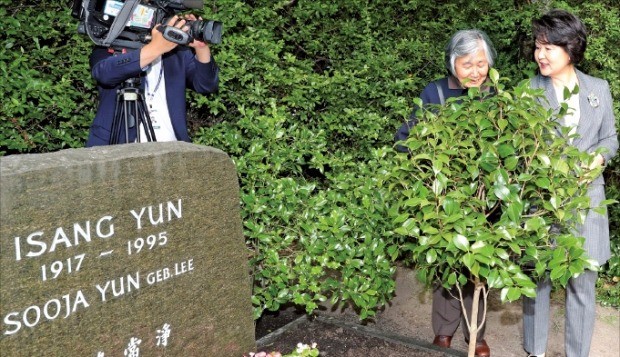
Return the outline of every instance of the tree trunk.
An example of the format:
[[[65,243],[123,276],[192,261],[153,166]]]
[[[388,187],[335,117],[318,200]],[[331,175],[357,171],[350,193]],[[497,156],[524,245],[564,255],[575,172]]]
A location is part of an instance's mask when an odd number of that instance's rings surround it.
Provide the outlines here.
[[[471,314],[469,318],[469,336],[468,357],[475,357],[475,351],[478,331],[480,330],[485,321],[486,317],[486,310],[483,315],[483,319],[478,327],[478,320],[479,300],[481,291],[484,287],[486,285],[477,278],[474,282],[475,286],[472,303]],[[486,309],[486,293],[483,300],[484,302],[484,309]],[[463,313],[468,314],[463,304],[462,303]]]

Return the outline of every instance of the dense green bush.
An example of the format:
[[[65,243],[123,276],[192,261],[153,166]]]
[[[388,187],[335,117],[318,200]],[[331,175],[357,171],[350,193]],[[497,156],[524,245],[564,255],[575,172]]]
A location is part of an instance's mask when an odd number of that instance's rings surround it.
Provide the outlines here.
[[[3,79],[0,83],[0,90],[3,94],[0,127],[0,154],[52,151],[64,148],[83,146],[93,114],[96,94],[88,69],[88,57],[90,45],[76,33],[77,24],[70,16],[67,3],[63,1],[18,1],[0,0],[0,22],[2,29],[0,33],[0,71]]]
[[[391,198],[374,187],[384,167],[390,166],[385,147],[391,146],[396,128],[408,117],[414,99],[429,81],[444,75],[442,47],[456,29],[476,27],[487,31],[499,53],[497,66],[502,74],[517,81],[534,73],[529,40],[530,22],[548,2],[577,12],[591,29],[590,44],[584,70],[610,81],[617,116],[620,120],[620,82],[614,80],[620,70],[620,14],[614,0],[574,1],[479,0],[370,2],[357,0],[317,1],[264,1],[207,0],[203,17],[224,22],[223,43],[212,48],[221,70],[220,93],[207,97],[189,94],[192,135],[196,143],[215,146],[229,153],[237,165],[242,187],[242,206],[247,242],[253,253],[256,316],[290,302],[305,305],[310,312],[322,299],[345,300],[357,305],[364,317],[390,298],[393,287],[392,275],[401,240],[390,232],[385,202]],[[3,95],[0,122],[0,154],[43,152],[82,146],[94,113],[96,94],[88,69],[89,39],[76,34],[77,21],[70,16],[70,0],[16,1],[0,0],[0,46],[0,72],[7,80],[0,82]],[[615,159],[606,172],[610,196],[618,193],[620,159]],[[617,253],[603,276],[609,282],[618,270]],[[617,207],[611,207],[613,225],[619,226]],[[614,243],[617,248],[620,237],[615,232]]]

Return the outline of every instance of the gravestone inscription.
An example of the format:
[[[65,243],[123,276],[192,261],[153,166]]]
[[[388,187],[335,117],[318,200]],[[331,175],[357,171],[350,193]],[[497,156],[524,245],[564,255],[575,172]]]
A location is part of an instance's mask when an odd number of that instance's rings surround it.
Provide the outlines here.
[[[244,242],[240,217],[238,180],[233,163],[226,154],[216,149],[180,142],[119,145],[85,149],[73,149],[46,154],[8,156],[0,159],[0,349],[2,356],[241,356],[255,348],[247,251]]]

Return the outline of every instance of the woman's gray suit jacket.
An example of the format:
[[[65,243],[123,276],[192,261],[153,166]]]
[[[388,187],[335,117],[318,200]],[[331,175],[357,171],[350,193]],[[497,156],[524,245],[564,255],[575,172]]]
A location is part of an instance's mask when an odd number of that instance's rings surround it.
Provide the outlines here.
[[[607,164],[615,156],[618,149],[618,137],[615,126],[615,121],[610,90],[607,81],[587,75],[576,69],[579,85],[579,93],[580,117],[577,129],[578,138],[573,139],[572,144],[582,151],[593,152],[601,147],[607,149],[602,154]],[[604,264],[610,257],[609,223],[607,214],[603,215],[590,211],[584,223],[580,228],[580,233],[585,239],[585,248],[591,258],[597,260],[600,265]],[[531,87],[544,89],[548,103],[543,103],[548,107],[559,110],[559,104],[550,78],[538,75],[531,80]],[[601,201],[605,200],[604,183],[603,175],[599,175],[590,185],[588,192],[591,202],[591,207],[597,207]]]

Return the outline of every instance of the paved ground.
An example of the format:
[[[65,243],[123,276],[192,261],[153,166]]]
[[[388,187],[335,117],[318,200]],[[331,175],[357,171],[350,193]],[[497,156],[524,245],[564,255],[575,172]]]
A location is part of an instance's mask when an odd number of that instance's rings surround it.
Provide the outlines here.
[[[377,328],[419,338],[428,341],[432,340],[433,334],[430,324],[431,294],[421,286],[417,280],[413,271],[401,268],[397,274],[397,289],[396,296],[391,305],[384,310],[376,323]],[[487,313],[487,320],[486,339],[491,348],[492,356],[505,357],[523,357],[524,353],[521,345],[522,341],[522,313],[521,302],[509,303],[502,304],[498,296],[492,292],[489,298],[489,309]],[[616,309],[597,306],[597,315],[590,354],[591,357],[620,357],[620,311]],[[547,353],[548,357],[564,356],[564,310],[562,294],[556,294],[559,298],[552,305],[552,316]],[[453,342],[453,348],[465,351],[467,347],[461,336],[460,326]]]
[[[291,352],[297,342],[311,343],[317,341],[322,356],[342,357],[347,356],[383,357],[418,356],[465,356],[467,348],[459,328],[453,341],[453,348],[449,350],[440,350],[431,345],[433,334],[430,323],[431,294],[419,284],[413,271],[400,267],[397,274],[397,288],[396,295],[389,306],[379,313],[375,320],[361,325],[354,314],[349,311],[321,311],[318,319],[310,321],[301,318],[275,335],[267,335],[259,344],[262,350],[280,350],[284,352]],[[521,302],[502,304],[497,296],[492,293],[489,300],[489,309],[487,313],[487,330],[486,339],[491,348],[492,357],[521,357],[526,356],[521,346],[522,334]],[[620,357],[620,311],[613,308],[606,308],[598,306],[597,316],[590,357]],[[552,307],[552,317],[547,357],[564,357],[563,349],[564,313],[561,294],[557,294],[557,298]],[[291,319],[291,314],[282,313],[281,318]]]

